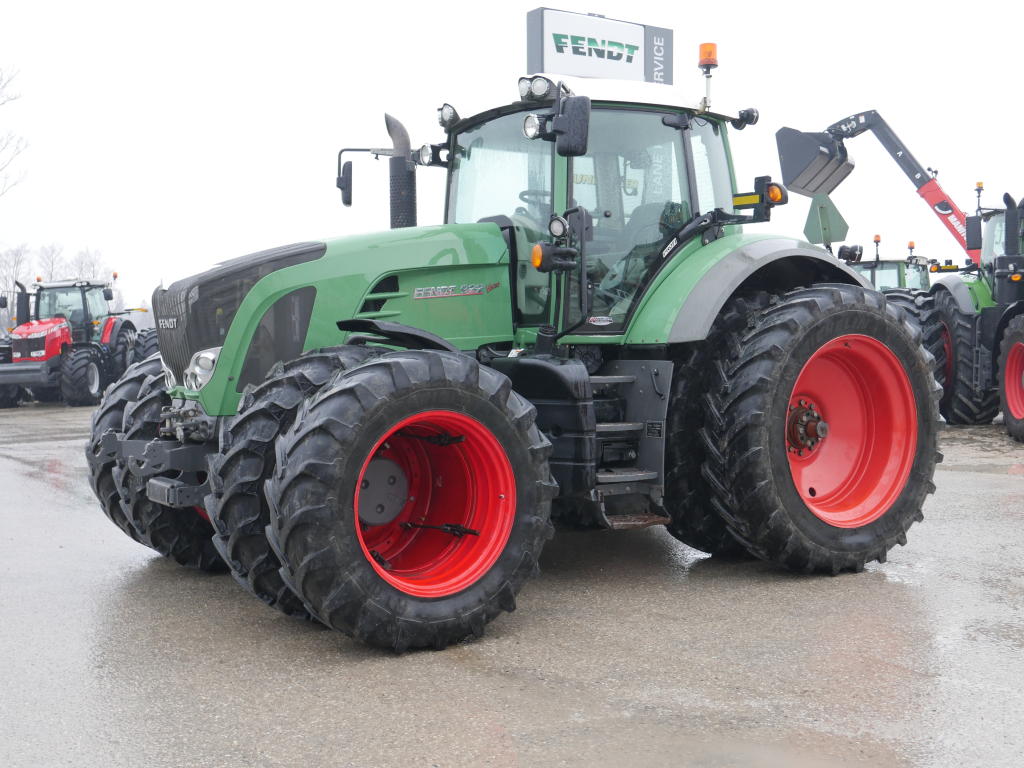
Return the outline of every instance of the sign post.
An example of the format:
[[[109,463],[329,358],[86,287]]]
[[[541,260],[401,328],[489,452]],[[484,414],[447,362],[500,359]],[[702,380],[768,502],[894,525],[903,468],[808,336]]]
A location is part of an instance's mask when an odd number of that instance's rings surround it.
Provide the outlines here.
[[[673,81],[673,33],[671,29],[609,19],[602,16],[569,12],[545,8],[537,8],[527,13],[527,71],[532,74],[544,72],[586,77],[634,80],[671,85]]]

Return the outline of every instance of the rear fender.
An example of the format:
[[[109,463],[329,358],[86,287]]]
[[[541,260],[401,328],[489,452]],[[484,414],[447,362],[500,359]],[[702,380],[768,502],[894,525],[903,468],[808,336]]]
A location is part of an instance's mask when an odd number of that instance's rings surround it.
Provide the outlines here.
[[[681,260],[643,299],[627,332],[626,344],[671,344],[698,341],[706,338],[717,316],[730,297],[747,289],[780,292],[820,282],[846,283],[871,288],[871,283],[827,252],[800,240],[767,236],[755,237],[731,235],[699,248]]]
[[[930,291],[934,295],[941,291],[946,291],[952,296],[961,312],[970,315],[975,315],[978,311],[969,288],[958,275],[949,275],[935,282]]]

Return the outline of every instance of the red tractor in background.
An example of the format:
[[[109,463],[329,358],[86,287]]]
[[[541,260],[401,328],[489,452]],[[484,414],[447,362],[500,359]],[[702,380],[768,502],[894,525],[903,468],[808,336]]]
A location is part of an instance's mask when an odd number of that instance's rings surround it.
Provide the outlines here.
[[[126,315],[130,310],[111,312],[108,304],[114,297],[110,284],[81,280],[43,282],[38,278],[31,291],[17,281],[15,318],[18,324],[10,330],[9,339],[0,343],[0,408],[15,406],[26,397],[26,389],[35,400],[47,402],[62,399],[69,405],[92,405],[98,402],[106,384],[119,378],[134,361],[145,359],[157,351],[157,337],[152,329],[139,330]],[[7,296],[0,296],[0,309],[7,308]]]

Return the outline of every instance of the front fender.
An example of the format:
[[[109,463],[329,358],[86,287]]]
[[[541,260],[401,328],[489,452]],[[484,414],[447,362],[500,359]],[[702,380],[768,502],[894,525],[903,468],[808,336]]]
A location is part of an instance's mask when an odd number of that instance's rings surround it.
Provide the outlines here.
[[[704,340],[725,303],[745,284],[769,290],[785,290],[814,282],[841,282],[873,288],[863,277],[827,252],[800,240],[767,235],[733,234],[706,245],[688,248],[675,257],[678,263],[665,269],[639,305],[627,331],[626,344],[671,344]]]

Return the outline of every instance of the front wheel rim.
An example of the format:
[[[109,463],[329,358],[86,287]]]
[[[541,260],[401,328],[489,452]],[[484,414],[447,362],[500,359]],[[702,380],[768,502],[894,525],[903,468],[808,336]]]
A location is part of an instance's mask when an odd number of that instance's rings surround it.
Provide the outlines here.
[[[1003,385],[1007,407],[1014,419],[1024,419],[1024,342],[1015,342],[1009,351],[1003,378]]]
[[[868,525],[886,513],[905,488],[916,454],[918,432],[916,403],[909,377],[894,352],[877,339],[852,333],[832,339],[817,350],[804,365],[794,385],[788,404],[785,440],[791,478],[801,500],[818,519],[836,528],[853,528]]]
[[[93,396],[98,395],[100,388],[100,379],[98,366],[94,363],[89,363],[86,374],[88,393]]]
[[[354,495],[354,522],[361,549],[369,564],[384,581],[406,594],[427,598],[447,597],[473,585],[489,571],[504,550],[512,530],[516,507],[515,475],[504,449],[491,431],[476,419],[456,411],[430,410],[406,418],[389,428],[374,446],[361,466]],[[379,482],[389,483],[400,495],[376,487]],[[367,508],[360,508],[362,496]]]

